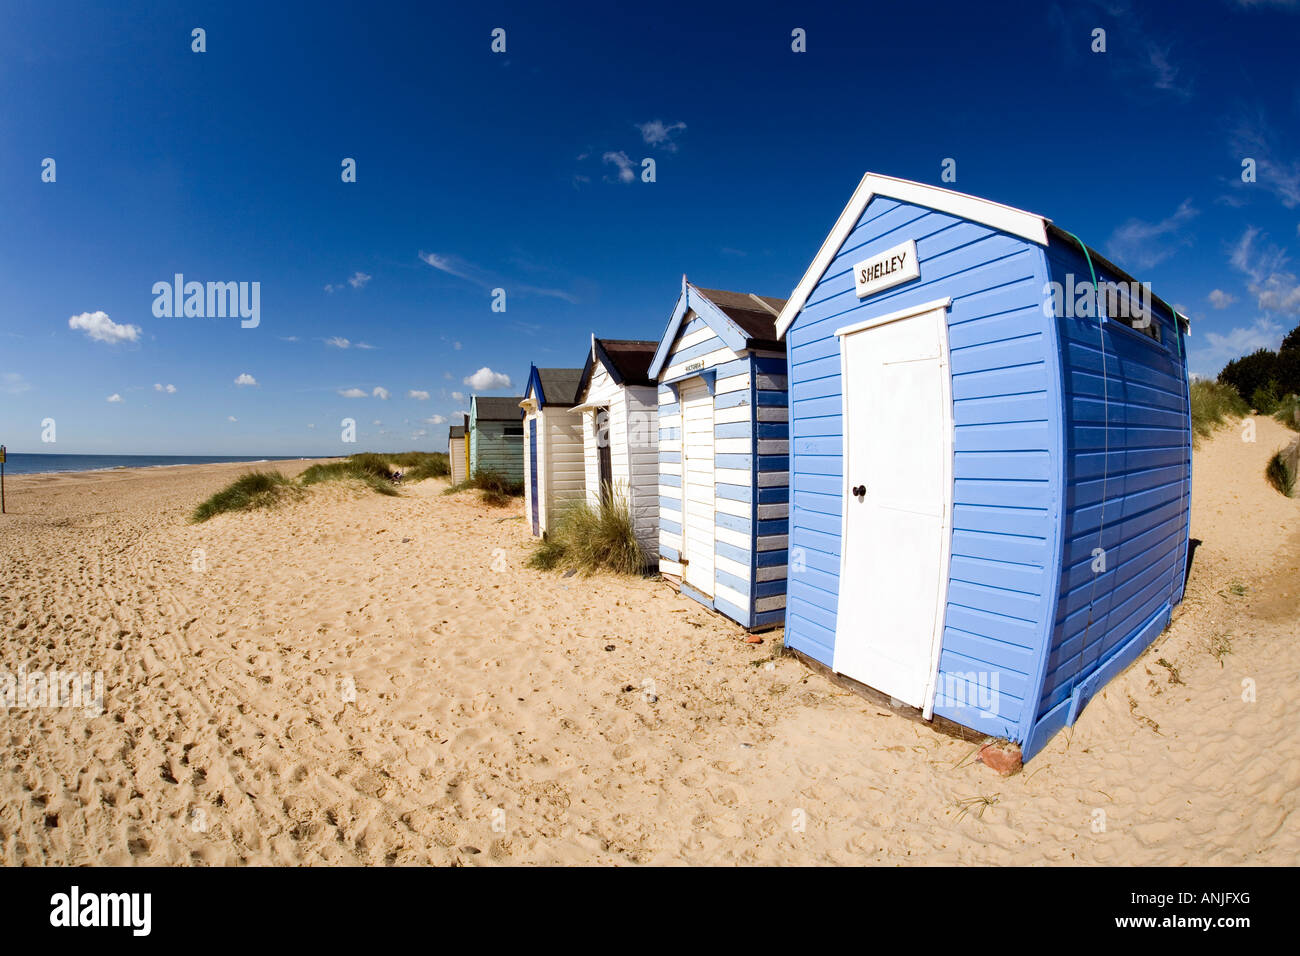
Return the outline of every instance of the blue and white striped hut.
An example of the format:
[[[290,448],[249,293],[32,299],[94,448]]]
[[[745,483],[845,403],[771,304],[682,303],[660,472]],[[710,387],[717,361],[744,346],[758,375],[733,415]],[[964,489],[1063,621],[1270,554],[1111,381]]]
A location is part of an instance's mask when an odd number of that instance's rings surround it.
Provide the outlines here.
[[[1104,258],[1040,216],[944,189],[867,174],[779,317],[790,360],[791,438],[790,573],[785,646],[910,706],[986,734],[1012,739],[1029,758],[1153,641],[1183,596],[1189,534],[1192,435],[1185,350],[1186,318]]]
[[[659,408],[660,572],[680,585],[681,591],[747,628],[758,629],[781,623],[785,601],[788,468],[786,357],[774,329],[783,299],[695,287],[683,278],[681,293],[648,372],[658,384]]]

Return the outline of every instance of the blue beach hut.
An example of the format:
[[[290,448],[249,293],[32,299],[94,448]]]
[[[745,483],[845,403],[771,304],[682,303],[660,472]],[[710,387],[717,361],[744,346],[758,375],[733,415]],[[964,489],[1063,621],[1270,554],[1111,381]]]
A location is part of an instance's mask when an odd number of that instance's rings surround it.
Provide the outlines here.
[[[785,603],[788,461],[786,358],[774,327],[783,299],[695,287],[683,278],[681,292],[647,373],[658,385],[659,466],[659,548],[661,573],[689,596],[752,630],[780,624]]]
[[[939,188],[867,173],[776,323],[789,357],[791,504],[785,646],[922,714],[1017,742],[1029,758],[1160,634],[1183,595],[1189,536],[1192,437],[1185,346],[1188,320],[1121,269],[1042,216]]]

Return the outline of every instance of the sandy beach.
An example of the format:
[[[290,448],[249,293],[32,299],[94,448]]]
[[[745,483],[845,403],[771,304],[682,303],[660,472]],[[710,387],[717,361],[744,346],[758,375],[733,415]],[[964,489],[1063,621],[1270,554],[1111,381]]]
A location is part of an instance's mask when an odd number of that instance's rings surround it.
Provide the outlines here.
[[[1002,778],[973,760],[976,746],[886,712],[788,657],[773,658],[781,631],[746,645],[738,628],[654,580],[565,577],[524,567],[530,539],[518,504],[499,510],[427,480],[392,498],[329,483],[274,511],[221,515],[199,526],[186,523],[192,506],[253,466],[209,465],[11,478],[0,533],[0,627],[6,671],[102,671],[105,709],[0,709],[0,861],[15,864],[1279,864],[1300,863],[1300,642],[1300,500],[1285,499],[1263,482],[1265,460],[1294,434],[1267,418],[1256,418],[1258,441],[1246,444],[1237,425],[1221,430],[1195,453],[1192,537],[1199,540],[1186,598],[1168,631],[1017,776]],[[310,463],[279,463],[292,476]]]

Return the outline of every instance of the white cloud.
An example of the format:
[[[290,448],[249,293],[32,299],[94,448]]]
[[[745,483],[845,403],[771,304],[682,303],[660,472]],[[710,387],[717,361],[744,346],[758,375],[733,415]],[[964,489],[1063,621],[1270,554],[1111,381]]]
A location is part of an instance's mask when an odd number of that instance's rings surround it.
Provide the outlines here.
[[[1236,297],[1217,288],[1209,292],[1208,299],[1214,309],[1225,309],[1236,301]]]
[[[346,398],[362,398],[367,397],[367,393],[361,389],[356,387],[337,391],[339,395]]]
[[[325,345],[341,349],[347,349],[351,347],[351,343],[347,338],[336,336],[324,340]]]
[[[373,420],[372,422],[372,426],[382,426],[383,422],[380,420]]]
[[[233,416],[227,416],[227,421],[233,423],[239,421],[236,417],[232,415]]]
[[[177,390],[176,386],[173,384],[164,385],[160,383],[155,383],[153,387],[155,391],[170,394],[174,394]]]
[[[430,399],[430,394],[428,391],[412,389],[408,391],[407,398],[423,401]]]
[[[468,385],[476,391],[484,391],[502,388],[507,388],[511,386],[511,381],[509,376],[503,373],[496,372],[485,366],[463,380],[463,384]]]
[[[422,420],[424,424],[435,425],[440,425],[445,424],[447,420],[444,416],[436,414]]]
[[[295,343],[299,341],[299,336],[284,336],[279,338],[286,342]]]
[[[372,394],[373,396],[382,400],[388,400],[390,396],[389,390],[379,386],[376,386],[373,390]]]
[[[239,375],[234,381],[235,386],[257,386],[258,384],[256,380],[251,374],[244,372]]]
[[[105,312],[97,311],[92,313],[82,313],[69,318],[68,324],[71,329],[84,331],[91,339],[111,344],[115,344],[126,341],[136,342],[142,332],[141,328],[132,324],[120,324],[113,322]]]
[[[377,347],[367,343],[363,342],[357,342],[354,346],[355,348],[363,350],[373,350],[377,348]]]
[[[1289,259],[1283,250],[1275,246],[1256,248],[1260,230],[1249,226],[1232,251],[1230,259],[1231,264],[1248,277],[1247,287],[1261,310],[1296,315],[1300,314],[1300,282],[1289,266]]]
[[[0,390],[8,394],[20,394],[31,389],[32,386],[26,381],[20,373],[4,373],[0,378]]]
[[[1159,222],[1152,223],[1133,218],[1121,225],[1111,236],[1107,244],[1107,252],[1112,258],[1134,270],[1150,269],[1176,252],[1178,248],[1191,242],[1188,237],[1180,235],[1181,228],[1199,213],[1188,198],[1182,202],[1174,213]]]
[[[306,427],[310,430],[314,430],[316,427],[315,423],[309,423]]]
[[[120,394],[115,393],[107,397],[106,401],[110,403],[122,403],[124,400]]]
[[[1150,43],[1147,52],[1147,65],[1153,77],[1154,86],[1159,89],[1171,92],[1185,98],[1191,95],[1190,83],[1181,81],[1179,68],[1171,59],[1171,48]]]
[[[656,119],[642,124],[635,124],[641,133],[645,143],[672,152],[678,150],[678,145],[673,139],[676,133],[683,131],[687,128],[684,122],[666,124],[661,120]]]
[[[458,391],[451,392],[451,397],[454,401],[459,402],[463,401],[465,397],[463,392]]]
[[[346,281],[355,289],[362,288],[371,280],[372,276],[361,271],[357,271]]]
[[[602,158],[603,162],[614,164],[617,168],[617,180],[622,183],[633,183],[636,177],[633,167],[633,162],[624,151],[609,151],[604,153]]]
[[[419,258],[427,264],[434,268],[454,276],[485,286],[489,285],[478,273],[479,271],[475,267],[456,256],[419,252]]]
[[[1196,337],[1189,339],[1189,359],[1198,371],[1212,378],[1230,360],[1253,353],[1261,348],[1275,350],[1280,344],[1283,330],[1281,325],[1266,317],[1261,317],[1251,326],[1234,328],[1226,334],[1206,332],[1198,342]]]

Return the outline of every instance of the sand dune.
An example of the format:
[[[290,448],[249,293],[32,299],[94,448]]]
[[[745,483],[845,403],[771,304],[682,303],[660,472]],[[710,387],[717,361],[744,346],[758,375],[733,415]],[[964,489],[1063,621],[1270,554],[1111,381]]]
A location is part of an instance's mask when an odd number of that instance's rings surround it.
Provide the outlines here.
[[[217,465],[10,479],[10,514],[0,520],[0,628],[5,636],[3,669],[103,671],[105,710],[0,709],[0,858],[5,864],[904,863],[1295,864],[1300,855],[1295,796],[1300,783],[1300,646],[1300,501],[1284,499],[1262,482],[1263,462],[1290,434],[1270,420],[1257,419],[1258,442],[1242,443],[1238,429],[1224,429],[1196,453],[1192,536],[1201,540],[1186,599],[1169,631],[1018,776],[1002,779],[972,760],[975,746],[882,711],[788,658],[771,659],[780,632],[747,646],[735,627],[654,581],[566,578],[524,568],[528,537],[520,507],[493,509],[427,481],[394,498],[328,484],[275,511],[221,516],[195,527],[184,520],[195,503],[250,466]],[[1243,681],[1254,681],[1255,702],[1243,701]]]

